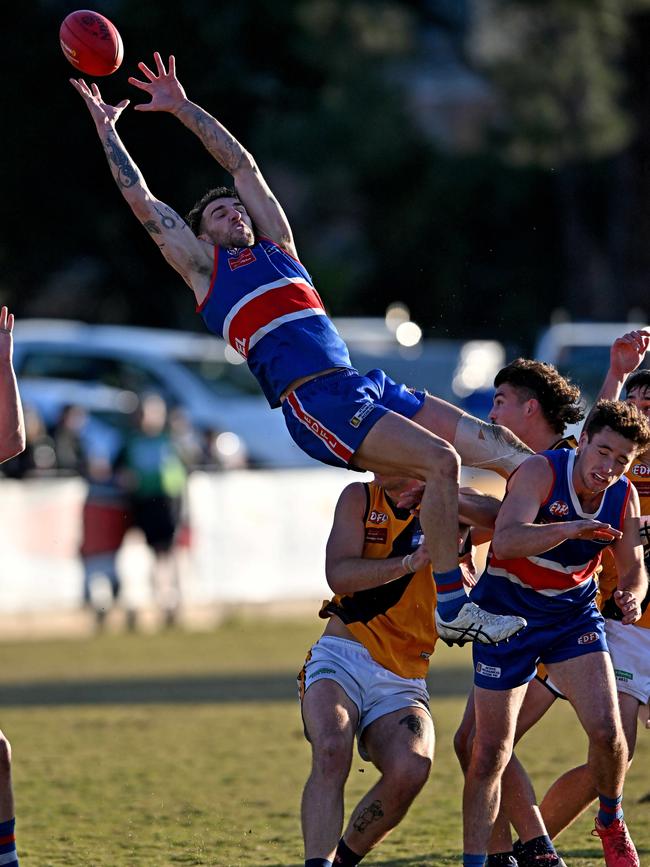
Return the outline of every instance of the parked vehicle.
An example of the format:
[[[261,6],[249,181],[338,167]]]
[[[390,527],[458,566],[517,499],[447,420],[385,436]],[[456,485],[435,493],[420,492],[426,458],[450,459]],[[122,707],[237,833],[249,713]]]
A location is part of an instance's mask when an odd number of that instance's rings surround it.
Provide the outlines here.
[[[646,324],[635,322],[594,322],[577,321],[553,324],[540,333],[534,353],[534,358],[554,364],[562,374],[570,377],[581,389],[588,403],[592,403],[597,395],[609,365],[610,355],[610,348],[615,339],[628,331],[650,327]],[[642,366],[650,366],[650,360],[647,355]]]

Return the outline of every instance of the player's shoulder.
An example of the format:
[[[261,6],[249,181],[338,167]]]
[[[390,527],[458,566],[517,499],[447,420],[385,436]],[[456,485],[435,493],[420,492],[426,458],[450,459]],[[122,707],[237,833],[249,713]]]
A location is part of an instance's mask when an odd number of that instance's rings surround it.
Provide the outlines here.
[[[529,456],[511,475],[508,481],[508,490],[515,488],[520,492],[525,493],[526,486],[534,485],[538,482],[545,483],[553,476],[553,470],[547,455],[542,453]]]

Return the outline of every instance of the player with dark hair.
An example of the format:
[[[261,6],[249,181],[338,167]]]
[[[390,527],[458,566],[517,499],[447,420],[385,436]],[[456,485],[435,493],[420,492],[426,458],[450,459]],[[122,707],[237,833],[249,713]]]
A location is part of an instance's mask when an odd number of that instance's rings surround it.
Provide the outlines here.
[[[299,262],[290,223],[250,154],[217,119],[189,100],[176,76],[173,56],[166,67],[158,53],[154,54],[155,72],[142,62],[137,64],[145,79],[129,78],[130,83],[150,96],[150,102],[136,106],[139,111],[162,111],[174,115],[193,133],[234,180],[234,189],[211,191],[190,211],[193,230],[175,211],[154,197],[114,128],[128,100],[111,107],[103,101],[97,85],[71,80],[89,109],[120,192],[170,264],[192,289],[208,329],[224,337],[246,361],[272,407],[281,407],[290,434],[306,453],[325,464],[419,478],[427,483],[420,515],[436,573],[438,632],[447,639],[495,642],[508,638],[524,626],[522,617],[488,615],[467,599],[458,565],[455,541],[458,523],[459,457],[471,466],[483,466],[507,476],[529,452],[507,429],[476,420],[442,400],[393,382],[381,369],[362,377],[351,365],[348,350],[330,319],[306,269]]]
[[[650,696],[650,593],[641,602],[642,617],[630,628],[622,625],[615,594],[617,580],[616,563],[606,550],[603,556],[603,568],[599,576],[599,589],[602,613],[605,618],[607,640],[614,668],[619,707],[630,761],[634,753],[637,733],[637,716],[640,706],[647,706]],[[637,370],[650,344],[650,331],[633,331],[617,339],[612,346],[610,367],[600,393],[604,397],[617,399],[624,388],[627,400],[650,420],[650,369]],[[555,837],[578,817],[597,796],[587,763],[564,773],[550,788],[540,805],[543,818],[551,836]],[[650,571],[650,449],[635,457],[625,475],[638,493],[641,508],[640,529],[646,571]]]
[[[414,482],[406,478],[376,476],[372,482],[349,484],[339,497],[327,546],[326,575],[334,596],[324,602],[319,615],[328,622],[322,636],[311,648],[298,678],[305,733],[312,746],[312,766],[302,797],[302,822],[306,867],[355,867],[402,819],[429,776],[433,759],[434,733],[425,678],[437,639],[434,615],[436,596],[430,560],[416,513],[397,506],[396,501]],[[499,500],[462,487],[459,506],[464,522],[458,534],[459,560],[469,586],[473,583],[474,571],[466,525],[481,526],[486,516],[491,523]],[[342,837],[345,788],[357,736],[360,755],[377,767],[382,776],[357,803]]]
[[[604,620],[593,604],[597,589],[594,575],[605,547],[611,546],[617,566],[618,584],[615,599],[624,625],[634,624],[641,616],[641,604],[648,587],[639,534],[639,497],[624,475],[635,458],[650,446],[650,423],[635,407],[621,402],[600,400],[589,417],[576,450],[550,450],[527,459],[509,479],[506,496],[499,511],[485,574],[471,593],[483,607],[496,613],[523,613],[529,624],[509,644],[496,647],[474,644],[474,694],[476,729],[464,792],[464,867],[482,867],[500,800],[501,776],[511,757],[518,714],[539,660],[545,664],[553,680],[573,705],[590,741],[589,765],[601,801],[595,827],[602,840],[608,867],[639,867],[638,857],[624,823],[621,802],[628,752],[616,700],[614,676],[605,638]],[[549,840],[548,855],[556,856]],[[592,702],[596,691],[600,701]]]
[[[566,436],[565,425],[577,423],[584,418],[584,408],[579,388],[562,375],[553,365],[519,357],[501,369],[494,379],[495,392],[489,417],[492,422],[506,426],[534,451],[577,447],[577,442],[573,436]],[[545,829],[532,808],[535,803],[535,795],[531,782],[514,753],[504,773],[502,807],[492,833],[487,861],[488,867],[533,867],[538,864],[548,867],[560,867],[563,863],[559,856],[551,858],[548,853]],[[518,720],[518,737],[536,723],[553,704],[559,695],[541,668],[529,684]],[[464,772],[469,765],[475,728],[474,695],[472,691],[469,697],[462,720],[454,736],[454,748]],[[517,843],[517,859],[515,863],[510,826],[512,822],[521,838]]]
[[[509,428],[535,452],[556,447],[563,439],[566,426],[575,424],[584,418],[584,409],[579,388],[559,373],[552,364],[519,357],[500,370],[494,380],[495,392],[492,409],[489,416],[491,421]]]

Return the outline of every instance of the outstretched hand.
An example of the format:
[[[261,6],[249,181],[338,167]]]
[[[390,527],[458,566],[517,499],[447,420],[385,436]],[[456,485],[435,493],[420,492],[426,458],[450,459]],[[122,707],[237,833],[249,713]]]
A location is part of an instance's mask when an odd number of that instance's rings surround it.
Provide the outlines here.
[[[143,62],[138,62],[138,67],[148,81],[143,81],[133,77],[128,78],[129,83],[150,95],[151,99],[149,103],[136,104],[135,110],[142,111],[161,111],[174,112],[186,99],[186,93],[176,76],[175,58],[172,54],[169,57],[167,70],[158,51],[154,52],[154,58],[157,72],[155,73]]]
[[[631,331],[616,339],[612,345],[610,352],[610,367],[620,380],[624,379],[627,375],[635,370],[641,363],[650,345],[650,331],[645,329]]]
[[[581,519],[565,523],[565,527],[569,529],[570,533],[566,538],[579,539],[587,539],[605,542],[614,541],[623,537],[623,533],[619,530],[606,523],[601,522],[590,519]]]
[[[70,79],[71,83],[84,100],[96,124],[108,123],[114,125],[124,109],[128,106],[130,101],[127,99],[121,101],[118,105],[114,106],[108,104],[104,102],[98,87],[94,82],[89,88],[84,79]]]

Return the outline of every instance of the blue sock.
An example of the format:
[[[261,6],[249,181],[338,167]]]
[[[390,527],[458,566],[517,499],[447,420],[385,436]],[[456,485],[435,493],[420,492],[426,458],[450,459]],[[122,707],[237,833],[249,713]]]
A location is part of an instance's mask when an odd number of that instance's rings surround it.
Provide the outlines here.
[[[19,864],[16,850],[14,830],[15,826],[15,820],[13,817],[11,820],[0,823],[0,863],[5,867],[18,867]]]
[[[464,587],[461,569],[457,567],[447,572],[435,572],[434,577],[437,593],[436,605],[439,615],[443,621],[451,621],[457,616],[461,608],[468,600]]]
[[[607,827],[612,824],[615,820],[623,820],[622,798],[622,794],[615,799],[609,798],[599,793],[599,810],[597,816],[599,822],[602,826]]]
[[[326,859],[322,858],[310,858],[305,861],[305,867],[333,867],[332,862]]]
[[[484,867],[486,859],[486,855],[484,854],[479,855],[475,854],[463,853],[463,867]]]

